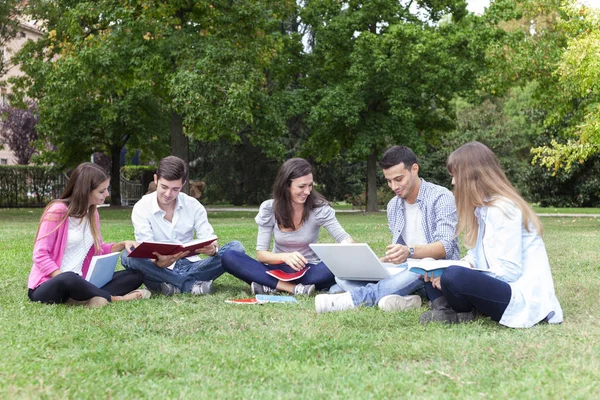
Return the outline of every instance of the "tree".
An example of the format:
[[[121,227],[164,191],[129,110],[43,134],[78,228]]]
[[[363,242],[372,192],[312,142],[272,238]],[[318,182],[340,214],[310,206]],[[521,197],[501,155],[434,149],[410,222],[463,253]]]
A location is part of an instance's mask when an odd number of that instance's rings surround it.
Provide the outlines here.
[[[377,211],[376,161],[382,149],[393,144],[403,144],[413,147],[418,153],[425,149],[425,143],[453,127],[449,103],[454,94],[471,88],[482,57],[487,34],[482,31],[477,17],[466,14],[465,1],[421,1],[417,14],[411,2],[405,3],[390,0],[366,1],[306,1],[301,11],[302,22],[308,27],[310,49],[305,56],[308,67],[302,82],[304,99],[307,112],[306,121],[311,131],[310,138],[304,149],[305,154],[317,154],[320,161],[332,160],[343,148],[351,159],[367,159],[367,211]],[[443,24],[440,20],[443,16],[448,16]]]
[[[36,127],[39,120],[36,104],[30,100],[27,104],[27,109],[22,109],[14,107],[8,105],[0,106],[0,136],[13,152],[16,159],[17,164],[25,165],[29,164],[31,157],[37,152],[32,145],[38,138]]]
[[[55,163],[62,167],[72,166],[86,160],[96,151],[111,155],[112,196],[110,202],[120,206],[120,150],[127,145],[160,155],[164,154],[168,117],[163,104],[153,94],[152,80],[131,73],[131,58],[141,49],[134,43],[127,42],[118,32],[124,28],[110,22],[118,20],[118,10],[113,14],[102,14],[101,10],[66,6],[64,2],[31,2],[32,14],[46,17],[48,32],[40,41],[27,43],[19,53],[17,57],[25,76],[16,79],[14,88],[20,96],[39,99],[41,161]],[[42,144],[50,143],[54,146],[50,152]]]
[[[3,57],[7,54],[3,51],[7,46],[10,41],[14,39],[18,31],[19,23],[18,19],[21,9],[22,0],[4,0],[0,2],[0,77],[4,75],[11,64],[10,60]]]
[[[535,81],[524,88],[514,87],[503,96],[488,96],[479,103],[473,104],[462,98],[455,98],[452,103],[456,113],[456,128],[442,137],[433,145],[428,145],[427,154],[423,158],[423,175],[426,179],[451,188],[450,179],[446,166],[446,161],[450,153],[465,143],[476,140],[490,147],[498,157],[509,179],[530,201],[537,182],[531,180],[532,170],[530,149],[538,143],[539,137],[543,130],[543,116],[537,109],[533,95],[538,87]]]
[[[555,120],[563,120],[567,114],[573,119],[566,130],[568,141],[560,144],[557,140],[552,140],[550,144],[534,150],[535,158],[544,166],[555,171],[564,167],[568,172],[574,163],[582,163],[600,153],[600,63],[598,55],[600,54],[600,13],[591,11],[583,7],[578,10],[570,9],[571,19],[566,24],[575,25],[577,34],[570,40],[557,65],[555,73],[558,77],[562,101],[552,116]],[[576,102],[576,108],[571,105]],[[586,23],[581,23],[584,18]],[[580,16],[579,20],[574,18]]]
[[[85,1],[81,2],[30,0],[29,11],[37,18],[45,21],[49,33],[37,46],[31,45],[21,53],[20,60],[27,65],[28,78],[21,85],[29,96],[45,97],[52,92],[56,94],[54,111],[48,111],[48,117],[59,117],[61,107],[78,106],[78,114],[100,114],[119,137],[109,136],[106,124],[98,132],[103,138],[112,137],[111,148],[127,141],[128,147],[147,151],[149,143],[171,144],[171,153],[188,160],[187,136],[202,140],[226,139],[239,142],[241,131],[252,131],[251,140],[273,143],[273,138],[284,131],[285,127],[267,86],[266,69],[281,47],[280,19],[296,5],[292,0],[278,1],[233,2],[226,0],[203,2],[188,0],[161,1],[141,0],[116,3],[109,1]],[[158,117],[169,119],[169,139],[140,130],[140,124],[147,128],[165,128],[147,117]],[[81,96],[76,87],[86,87],[87,103],[80,104]],[[67,123],[60,123],[64,129],[66,146],[68,136],[75,136]],[[79,130],[77,136],[89,138],[88,143],[98,143],[96,139]],[[47,78],[58,74],[57,67],[63,68],[60,80]],[[41,114],[45,115],[47,101],[40,101]],[[44,129],[56,131],[58,127],[45,124]],[[124,116],[133,114],[138,113],[133,122]],[[102,110],[98,107],[100,98],[105,99]],[[145,139],[131,142],[142,133]]]
[[[532,81],[537,81],[537,89],[534,95],[538,108],[544,111],[544,124],[547,141],[531,151],[536,155],[533,160],[555,172],[561,169],[569,170],[573,163],[581,163],[600,151],[600,141],[598,117],[598,107],[600,103],[597,81],[599,71],[598,62],[599,17],[597,13],[573,2],[564,3],[552,0],[525,0],[517,2],[506,0],[498,0],[492,3],[486,15],[488,22],[502,27],[505,33],[489,47],[487,58],[491,71],[484,86],[491,93],[500,93],[516,85],[523,86]]]

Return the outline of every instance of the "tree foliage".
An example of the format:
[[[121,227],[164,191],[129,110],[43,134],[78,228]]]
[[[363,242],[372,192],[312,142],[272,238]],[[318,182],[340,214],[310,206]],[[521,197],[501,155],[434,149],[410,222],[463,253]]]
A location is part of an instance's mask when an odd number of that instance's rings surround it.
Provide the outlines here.
[[[304,149],[306,154],[315,154],[320,161],[331,160],[342,151],[353,160],[367,160],[367,210],[377,210],[376,187],[376,161],[383,149],[393,144],[404,144],[416,148],[423,147],[426,140],[452,128],[453,124],[449,110],[449,103],[454,94],[470,88],[482,57],[486,36],[480,29],[477,17],[466,16],[465,1],[422,1],[417,14],[408,4],[390,0],[366,1],[305,1],[299,17],[308,28],[310,51],[305,54],[307,70],[302,83],[304,100],[306,105],[306,122],[310,130],[310,137]],[[438,23],[443,15],[451,16],[446,23]]]
[[[119,170],[121,149],[127,145],[136,148],[142,147],[147,151],[154,150],[153,155],[165,154],[161,143],[165,141],[169,120],[164,106],[158,98],[154,96],[152,81],[143,76],[135,74],[131,64],[135,56],[141,49],[120,34],[126,28],[115,23],[124,9],[116,8],[109,12],[102,8],[100,3],[95,7],[64,1],[50,2],[29,2],[33,15],[46,21],[47,32],[41,40],[27,43],[17,57],[25,76],[17,78],[15,88],[21,96],[39,99],[40,122],[39,126],[40,138],[41,162],[53,162],[65,168],[87,160],[95,151],[111,155],[112,197],[113,204],[120,204]],[[44,147],[46,143],[51,143],[53,147],[50,152]]]
[[[19,55],[28,78],[20,82],[27,95],[39,98],[45,132],[53,132],[62,137],[61,156],[74,147],[68,141],[71,136],[88,145],[98,143],[98,135],[111,141],[110,148],[127,143],[128,147],[160,152],[156,145],[168,146],[170,134],[172,151],[187,160],[187,143],[183,135],[203,140],[215,140],[222,137],[235,141],[243,130],[254,132],[257,140],[269,136],[261,143],[274,143],[285,127],[271,98],[266,72],[267,68],[282,46],[280,21],[295,4],[291,1],[257,1],[249,2],[176,0],[172,1],[135,0],[116,3],[112,1],[60,1],[31,0],[28,11],[36,18],[46,21],[47,35],[36,45],[31,44]],[[95,126],[97,134],[86,134],[82,125]],[[67,123],[63,114],[67,110],[78,116]],[[62,120],[60,129],[51,120]],[[80,146],[75,153],[82,154]]]
[[[33,101],[28,101],[26,110],[8,105],[0,106],[0,136],[9,147],[13,153],[17,163],[21,165],[27,165],[36,151],[32,144],[38,139],[37,126],[39,119],[36,105]]]
[[[505,34],[489,46],[487,56],[491,72],[483,83],[489,92],[500,93],[515,85],[524,85],[532,81],[539,83],[535,95],[538,107],[545,110],[544,126],[548,141],[534,149],[534,161],[556,172],[563,168],[569,170],[574,163],[581,163],[600,151],[599,116],[600,97],[597,78],[600,71],[598,62],[599,20],[597,13],[573,2],[568,3],[552,0],[525,0],[517,2],[506,0],[497,0],[491,4],[489,11],[486,15],[488,22],[502,27]]]
[[[461,98],[454,99],[453,104],[456,114],[456,128],[442,137],[437,142],[431,143],[422,156],[422,175],[427,179],[450,188],[450,181],[446,165],[446,160],[450,153],[465,143],[476,140],[485,144],[492,149],[498,157],[510,180],[529,199],[535,190],[529,178],[532,170],[530,149],[538,142],[538,137],[543,131],[543,115],[536,107],[533,95],[537,88],[537,84],[533,83],[522,89],[517,87],[510,90],[504,97],[488,97],[478,104],[472,104]]]
[[[23,2],[19,0],[2,0],[0,3],[0,50],[1,50],[5,49],[10,41],[14,39],[18,31],[19,25],[19,20],[18,20],[21,10],[21,5]],[[6,52],[0,51],[0,77],[3,76],[11,65],[11,61],[9,58],[5,58]],[[4,83],[0,81],[0,85]]]
[[[536,159],[544,166],[555,171],[561,168],[570,170],[575,162],[581,164],[595,155],[600,153],[600,13],[591,11],[584,7],[579,9],[569,9],[569,14],[574,21],[565,22],[571,37],[564,52],[559,61],[554,72],[558,79],[561,93],[561,107],[556,108],[552,116],[553,120],[563,120],[567,114],[572,120],[566,130],[568,140],[565,144],[553,139],[549,145],[535,149]],[[572,107],[573,103],[577,103],[577,107]]]

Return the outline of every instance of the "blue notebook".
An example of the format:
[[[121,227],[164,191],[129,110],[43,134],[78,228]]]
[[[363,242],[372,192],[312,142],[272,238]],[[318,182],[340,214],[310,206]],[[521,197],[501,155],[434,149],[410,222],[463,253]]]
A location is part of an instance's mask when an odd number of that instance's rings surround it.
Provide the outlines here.
[[[105,285],[112,279],[118,259],[119,259],[120,252],[111,253],[99,256],[93,256],[85,279],[99,288],[103,287]]]
[[[436,260],[429,258],[423,259],[411,259],[402,264],[398,265],[398,267],[407,268],[412,272],[422,276],[426,274],[430,276],[438,277],[442,275],[446,268],[450,266],[459,266],[467,268],[471,268],[470,264],[466,261],[462,260]]]
[[[258,303],[298,303],[298,302],[295,297],[291,296],[275,295],[271,295],[257,294],[256,297]]]

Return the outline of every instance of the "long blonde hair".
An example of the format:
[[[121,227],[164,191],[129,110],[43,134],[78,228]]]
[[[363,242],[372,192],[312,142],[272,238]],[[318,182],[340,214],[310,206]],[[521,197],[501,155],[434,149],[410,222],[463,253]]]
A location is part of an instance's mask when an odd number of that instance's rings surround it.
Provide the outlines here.
[[[58,199],[51,201],[46,207],[40,220],[40,226],[43,221],[61,221],[53,231],[42,237],[38,237],[40,228],[39,226],[36,235],[36,241],[41,239],[49,235],[55,231],[66,221],[68,217],[85,218],[89,224],[93,239],[96,254],[99,253],[101,246],[101,238],[98,226],[96,222],[96,215],[97,209],[96,205],[88,206],[89,199],[89,195],[104,182],[110,178],[107,174],[99,165],[87,162],[79,165],[71,174],[69,180],[65,189]],[[51,212],[50,209],[53,205],[59,202],[65,204],[67,208],[66,214]]]
[[[448,158],[447,167],[455,182],[454,191],[458,215],[456,234],[465,233],[465,245],[470,248],[474,247],[477,239],[478,229],[477,219],[474,213],[476,207],[492,205],[496,202],[498,197],[505,197],[515,203],[522,213],[524,227],[530,232],[532,226],[540,236],[542,232],[542,226],[541,222],[535,213],[513,185],[509,182],[498,160],[492,151],[483,144],[475,141],[466,144],[454,151]]]

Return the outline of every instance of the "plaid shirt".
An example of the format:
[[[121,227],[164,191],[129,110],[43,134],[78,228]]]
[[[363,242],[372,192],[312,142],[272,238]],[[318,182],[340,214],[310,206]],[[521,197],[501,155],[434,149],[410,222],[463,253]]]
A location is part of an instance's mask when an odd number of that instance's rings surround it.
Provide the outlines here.
[[[425,180],[421,179],[421,186],[416,201],[422,214],[422,225],[424,233],[428,243],[441,242],[444,247],[446,254],[446,259],[452,260],[456,260],[460,259],[460,253],[458,245],[458,239],[454,237],[455,235],[457,220],[457,214],[455,202],[453,194],[447,189],[441,186],[426,182]],[[396,243],[406,245],[401,235],[405,224],[405,215],[404,204],[405,200],[396,196],[387,204],[387,214],[390,230],[392,234],[392,243]]]

